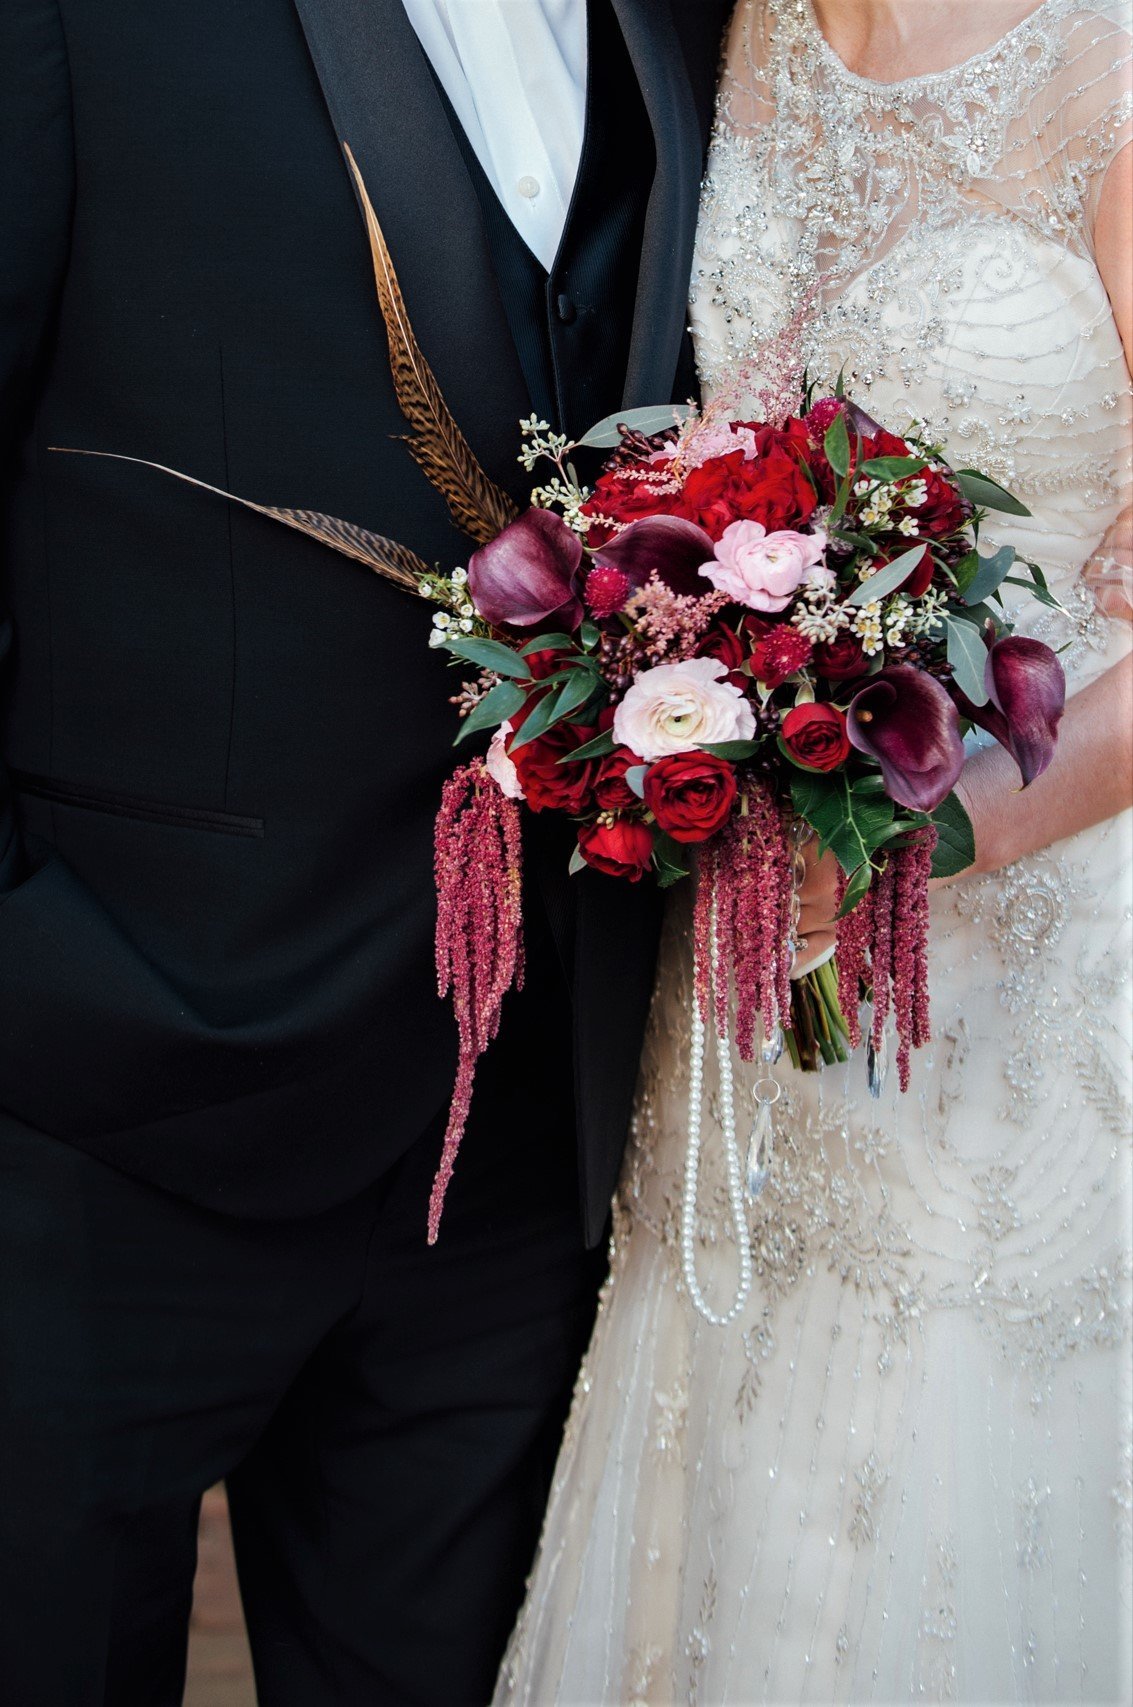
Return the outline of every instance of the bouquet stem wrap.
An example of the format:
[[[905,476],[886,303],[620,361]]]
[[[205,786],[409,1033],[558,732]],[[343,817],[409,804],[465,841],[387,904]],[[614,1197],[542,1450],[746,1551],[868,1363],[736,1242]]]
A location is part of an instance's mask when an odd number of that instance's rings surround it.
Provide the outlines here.
[[[435,831],[435,869],[437,898],[436,959],[439,995],[451,996],[459,1034],[459,1063],[440,1165],[432,1189],[428,1219],[428,1244],[437,1243],[445,1198],[469,1115],[477,1063],[498,1032],[504,995],[523,986],[521,813],[518,804],[504,795],[479,759],[459,769],[445,785]]]

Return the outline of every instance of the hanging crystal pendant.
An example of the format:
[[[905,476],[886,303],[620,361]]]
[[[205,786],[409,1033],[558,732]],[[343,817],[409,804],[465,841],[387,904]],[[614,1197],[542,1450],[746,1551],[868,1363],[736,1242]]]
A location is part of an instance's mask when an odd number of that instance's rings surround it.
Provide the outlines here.
[[[774,1122],[773,1109],[781,1093],[779,1083],[769,1076],[757,1081],[753,1089],[755,1113],[748,1144],[746,1168],[746,1183],[749,1197],[753,1202],[761,1196],[771,1176],[774,1150]]]
[[[780,1059],[784,1051],[785,1043],[782,1025],[777,1022],[769,1033],[765,1033],[764,1040],[761,1050],[761,1058],[763,1065],[774,1066]]]
[[[875,1100],[880,1098],[884,1087],[888,1071],[888,1029],[883,1030],[879,1046],[875,1048],[871,1035],[867,1047],[867,1081],[870,1094]]]

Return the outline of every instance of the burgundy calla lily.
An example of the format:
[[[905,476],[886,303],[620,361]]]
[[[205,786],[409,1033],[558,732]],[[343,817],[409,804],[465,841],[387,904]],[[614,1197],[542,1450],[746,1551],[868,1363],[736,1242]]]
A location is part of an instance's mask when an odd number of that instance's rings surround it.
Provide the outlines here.
[[[478,613],[492,625],[525,628],[548,623],[573,632],[583,620],[584,608],[580,594],[582,553],[582,542],[558,515],[532,507],[511,524],[494,540],[477,550],[468,561],[468,588]]]
[[[900,805],[926,814],[935,810],[952,790],[964,765],[965,755],[956,707],[936,678],[908,665],[893,665],[877,674],[852,700],[847,717],[849,739],[855,748],[880,762],[887,793]]]
[[[1042,773],[1052,760],[1056,745],[1058,727],[1065,708],[1065,675],[1061,664],[1049,645],[1025,636],[1011,635],[997,641],[990,647],[985,666],[985,686],[990,702],[978,708],[965,701],[961,709],[973,722],[987,730],[1009,750],[1018,765],[1025,787]]]
[[[655,572],[674,592],[702,596],[707,589],[699,576],[699,569],[714,558],[714,544],[709,535],[692,521],[672,516],[654,516],[635,521],[594,552],[596,563],[622,571],[636,588],[642,586]]]

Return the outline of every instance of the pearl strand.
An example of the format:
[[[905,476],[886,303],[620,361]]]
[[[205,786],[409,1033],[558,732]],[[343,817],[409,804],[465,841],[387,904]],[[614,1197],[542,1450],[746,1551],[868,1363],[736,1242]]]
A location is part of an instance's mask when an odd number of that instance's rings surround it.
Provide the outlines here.
[[[741,1314],[750,1296],[754,1280],[743,1176],[736,1127],[734,1087],[730,1041],[726,1026],[715,1035],[719,1065],[721,1120],[724,1140],[729,1204],[739,1259],[739,1281],[734,1301],[725,1313],[718,1313],[709,1306],[700,1287],[696,1265],[696,1236],[704,1069],[707,1035],[695,988],[692,995],[692,1031],[689,1076],[689,1112],[681,1229],[681,1251],[684,1282],[695,1310],[710,1326],[727,1327]],[[709,1011],[715,1011],[713,996],[715,981],[716,913],[713,906],[709,974]]]

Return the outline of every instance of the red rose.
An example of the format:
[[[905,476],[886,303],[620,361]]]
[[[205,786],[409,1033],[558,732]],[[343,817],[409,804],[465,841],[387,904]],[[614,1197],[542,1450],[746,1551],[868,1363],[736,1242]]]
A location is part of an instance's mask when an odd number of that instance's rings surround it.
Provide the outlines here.
[[[616,748],[614,752],[601,761],[594,789],[595,798],[602,811],[620,811],[636,806],[638,798],[625,780],[627,770],[644,764],[641,758],[625,746]]]
[[[638,882],[648,868],[652,859],[653,837],[649,828],[638,819],[620,818],[609,824],[597,823],[584,826],[579,833],[579,848],[583,857],[591,867],[608,875]]]
[[[544,735],[521,746],[509,755],[515,764],[526,801],[533,811],[555,810],[574,815],[581,813],[590,804],[597,770],[596,760],[585,760],[570,764],[558,764],[561,758],[592,739],[596,733],[593,728],[564,723],[559,723]]]
[[[830,680],[838,681],[851,679],[864,673],[868,665],[859,640],[849,630],[841,630],[833,640],[816,645],[813,657],[814,670],[821,676]]]
[[[775,690],[792,674],[801,669],[810,661],[813,651],[812,642],[789,624],[779,624],[759,640],[752,655],[752,669],[756,678],[770,689]]]
[[[702,636],[696,647],[696,657],[713,657],[726,665],[729,672],[726,681],[745,692],[750,686],[750,678],[741,672],[750,655],[750,641],[744,634],[745,623],[741,623],[739,631],[723,623],[717,623]]]
[[[700,752],[665,757],[650,767],[645,780],[645,801],[660,827],[677,842],[692,843],[703,841],[720,829],[729,816],[737,795],[734,767],[722,758]]]
[[[932,467],[926,467],[915,479],[921,480],[927,488],[926,500],[922,505],[908,512],[915,520],[920,533],[932,539],[942,538],[956,531],[968,521],[972,514],[972,506],[955,484],[953,478]]]
[[[935,573],[935,565],[930,548],[926,545],[920,560],[910,572],[898,590],[913,598],[919,598],[929,589]],[[914,541],[905,548],[911,550],[918,541]]]
[[[845,716],[835,707],[829,704],[816,703],[794,706],[784,717],[781,730],[782,739],[791,757],[799,763],[811,769],[824,772],[835,770],[845,762],[851,751]]]
[[[677,512],[703,528],[716,541],[733,521],[745,519],[762,523],[769,532],[801,528],[813,515],[818,499],[786,435],[762,428],[759,433],[760,455],[749,459],[741,450],[710,460],[689,472],[680,495]]]

